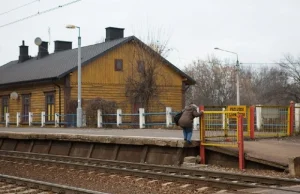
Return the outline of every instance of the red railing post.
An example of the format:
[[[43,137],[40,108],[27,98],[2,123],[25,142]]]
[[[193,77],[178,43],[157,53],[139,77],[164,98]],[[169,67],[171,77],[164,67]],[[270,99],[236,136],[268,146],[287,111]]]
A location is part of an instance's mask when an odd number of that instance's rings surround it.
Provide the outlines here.
[[[249,114],[250,119],[249,123],[250,127],[250,138],[253,139],[255,138],[254,131],[254,116],[255,106],[250,106],[250,116]]]
[[[240,114],[238,116],[238,140],[239,156],[239,169],[242,170],[245,168],[244,151],[244,144],[243,127],[243,116],[244,115]]]
[[[200,119],[200,150],[201,164],[205,164],[205,146],[203,144],[205,141],[205,130],[204,126],[205,128],[204,118],[204,114],[203,114]],[[200,106],[199,107],[200,111],[204,111],[204,106],[202,105]]]
[[[290,104],[290,114],[289,112],[290,116],[290,121],[289,125],[290,123],[289,127],[291,128],[288,129],[289,131],[288,135],[291,136],[292,136],[294,129],[294,116],[295,106],[293,101],[291,101]]]

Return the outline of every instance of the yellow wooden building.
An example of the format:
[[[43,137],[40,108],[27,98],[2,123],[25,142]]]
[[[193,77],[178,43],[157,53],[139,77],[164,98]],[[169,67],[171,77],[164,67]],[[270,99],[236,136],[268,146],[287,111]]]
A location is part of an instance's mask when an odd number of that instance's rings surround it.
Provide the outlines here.
[[[131,113],[136,111],[140,105],[130,102],[125,90],[125,86],[129,77],[138,77],[142,75],[141,71],[147,69],[148,61],[155,59],[155,63],[159,76],[156,77],[157,84],[161,91],[156,99],[159,99],[159,104],[155,99],[151,101],[151,111],[163,111],[165,106],[171,107],[175,110],[180,110],[184,106],[185,92],[189,86],[195,84],[194,80],[134,36],[124,37],[124,29],[120,28],[108,27],[106,30],[106,37],[105,42],[93,45],[82,47],[82,98],[83,102],[97,98],[113,101],[120,105],[126,111]],[[42,42],[36,57],[32,57],[28,55],[28,47],[23,43],[19,48],[20,52],[19,59],[0,66],[0,121],[2,125],[5,123],[5,113],[10,113],[10,123],[15,123],[17,111],[21,116],[21,125],[28,125],[28,112],[34,113],[34,120],[38,122],[42,111],[46,112],[46,122],[50,122],[54,120],[54,113],[65,115],[73,113],[69,108],[70,101],[77,101],[77,48],[72,49],[72,42],[62,41],[54,41],[55,45],[55,49],[53,53],[48,53],[48,42]]]

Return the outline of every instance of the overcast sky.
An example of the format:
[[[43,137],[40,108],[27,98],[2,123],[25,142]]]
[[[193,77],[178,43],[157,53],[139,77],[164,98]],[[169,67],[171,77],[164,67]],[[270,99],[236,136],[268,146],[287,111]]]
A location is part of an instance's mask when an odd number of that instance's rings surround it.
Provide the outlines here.
[[[94,44],[105,38],[105,28],[110,26],[125,28],[124,35],[129,36],[146,37],[148,31],[163,31],[161,37],[165,40],[169,39],[169,46],[173,49],[167,59],[181,69],[192,61],[198,58],[204,59],[209,55],[214,55],[223,59],[228,58],[234,60],[236,56],[214,50],[214,46],[239,53],[240,62],[245,63],[255,62],[260,63],[264,62],[269,63],[276,62],[282,58],[284,54],[289,53],[295,56],[300,56],[300,28],[299,24],[300,12],[300,0],[176,0],[82,0],[82,1],[20,22],[0,28],[0,65],[18,59],[20,45],[23,39],[29,47],[29,54],[33,56],[37,55],[37,47],[34,43],[34,38],[39,37],[46,41],[50,41],[49,50],[51,54],[54,50],[53,40],[60,40],[73,41],[73,48],[77,48],[77,31],[66,29],[65,24],[73,24],[81,27],[82,42],[83,46]],[[14,0],[6,1],[2,0],[0,8],[0,26],[57,6],[70,2],[75,0],[42,0],[6,14],[1,14],[26,3],[32,2],[34,0]]]

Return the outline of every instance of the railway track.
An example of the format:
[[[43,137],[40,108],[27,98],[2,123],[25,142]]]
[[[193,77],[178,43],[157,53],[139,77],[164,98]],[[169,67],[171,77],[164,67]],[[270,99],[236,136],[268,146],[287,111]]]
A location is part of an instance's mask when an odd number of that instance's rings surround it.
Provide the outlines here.
[[[30,153],[10,151],[6,151],[0,150],[0,158],[20,162],[29,162],[36,163],[53,164],[56,166],[68,166],[76,169],[85,170],[90,170],[99,171],[107,173],[113,173],[130,176],[136,176],[146,178],[158,179],[162,180],[195,184],[207,187],[237,191],[244,189],[254,188],[271,189],[279,191],[295,193],[296,192],[293,190],[281,187],[288,186],[300,185],[300,180],[292,179],[277,178],[257,176],[211,171],[186,168],[182,168],[167,166],[155,165],[117,161],[106,160],[86,158],[71,157],[54,155]]]
[[[9,193],[30,194],[54,194],[58,193],[73,194],[105,194],[105,193],[94,191],[83,189],[56,184],[40,181],[11,176],[0,174],[0,193]]]

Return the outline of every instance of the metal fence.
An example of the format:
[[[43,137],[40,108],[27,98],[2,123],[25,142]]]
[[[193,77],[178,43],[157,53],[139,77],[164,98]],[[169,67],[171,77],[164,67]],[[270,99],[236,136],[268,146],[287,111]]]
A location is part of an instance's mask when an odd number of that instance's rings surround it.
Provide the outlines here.
[[[255,106],[254,117],[254,129],[255,137],[271,137],[288,136],[289,134],[291,116],[290,111],[290,107],[288,106]]]
[[[239,168],[244,170],[244,137],[243,124],[244,116],[238,112],[234,111],[205,111],[203,116],[201,117],[200,126],[200,147],[201,163],[205,164],[205,146],[231,147],[239,147]]]
[[[236,115],[232,114],[236,112],[228,111],[205,111],[205,113],[200,123],[201,123],[201,142],[203,145],[220,146],[236,146],[237,144],[237,132],[238,124]]]

